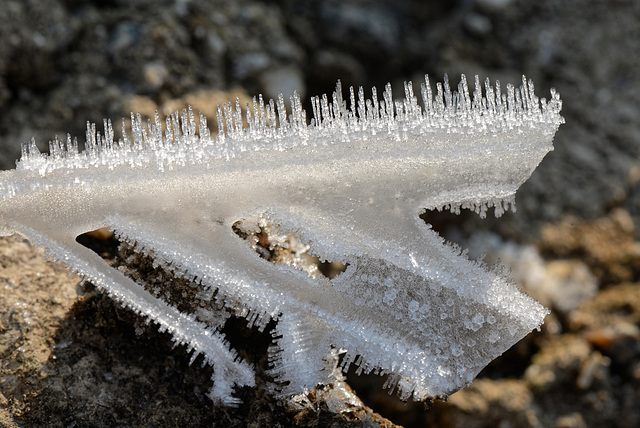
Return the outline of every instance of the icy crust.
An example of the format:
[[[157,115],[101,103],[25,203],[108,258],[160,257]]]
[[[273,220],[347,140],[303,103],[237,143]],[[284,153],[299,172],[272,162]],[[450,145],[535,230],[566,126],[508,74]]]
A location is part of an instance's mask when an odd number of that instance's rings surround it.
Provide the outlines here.
[[[506,95],[486,84],[483,97],[479,81],[471,98],[464,77],[456,93],[439,83],[434,97],[427,79],[423,89],[427,108],[419,107],[410,84],[405,85],[405,101],[394,101],[389,87],[379,101],[375,89],[371,100],[364,100],[364,91],[351,91],[349,109],[338,87],[331,103],[326,97],[312,99],[314,119],[308,126],[298,98],[293,99],[293,114],[287,116],[282,98],[276,104],[256,100],[243,128],[239,106],[224,105],[219,111],[220,134],[212,139],[202,117],[199,131],[191,111],[171,115],[163,131],[157,118],[145,128],[139,117],[132,120],[132,135],[116,142],[109,121],[102,137],[89,125],[87,150],[79,154],[74,142],[54,142],[49,156],[27,146],[16,170],[0,173],[0,233],[18,232],[93,282],[119,302],[159,325],[214,367],[212,399],[234,405],[233,387],[254,385],[253,369],[239,360],[219,331],[228,316],[211,313],[219,306],[263,330],[272,319],[277,321],[269,357],[274,383],[269,390],[282,397],[294,396],[338,379],[336,354],[342,354],[342,370],[353,364],[363,371],[390,374],[388,385],[404,399],[446,395],[470,383],[484,366],[542,323],[547,310],[517,289],[503,273],[469,260],[463,252],[447,244],[417,217],[422,209],[474,209],[482,217],[492,206],[497,216],[513,205],[513,195],[552,147],[552,137],[561,122],[559,97],[553,92],[550,101],[538,100],[529,81],[519,89],[508,87]],[[173,275],[191,282],[196,291],[192,311],[179,311],[162,292],[153,293],[103,262],[98,256],[75,242],[76,235],[104,226],[111,227],[124,242]],[[346,272],[331,280],[285,265],[274,265],[262,259],[232,231],[238,221],[260,217],[298,235],[320,259],[348,264]],[[211,312],[197,313],[201,301]]]

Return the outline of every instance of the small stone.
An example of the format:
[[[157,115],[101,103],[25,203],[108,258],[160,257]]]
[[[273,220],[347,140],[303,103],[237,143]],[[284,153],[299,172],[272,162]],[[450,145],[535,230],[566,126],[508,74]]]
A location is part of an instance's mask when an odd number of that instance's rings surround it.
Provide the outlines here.
[[[128,21],[120,22],[113,32],[108,48],[112,54],[116,54],[130,47],[137,42],[140,38],[142,30],[140,24]]]
[[[306,95],[306,86],[302,72],[296,66],[283,66],[285,67],[274,68],[266,71],[260,75],[259,80],[261,86],[261,90],[266,99],[277,99],[279,94],[282,93],[285,100],[285,104],[289,105],[289,99],[296,90],[301,99],[304,99]]]
[[[373,4],[360,4],[325,2],[320,6],[320,14],[323,24],[332,29],[326,33],[326,37],[335,42],[347,45],[352,48],[368,55],[379,55],[381,51],[387,53],[392,53],[399,47],[401,34],[401,23],[393,10],[380,6],[373,6]]]
[[[144,66],[143,74],[146,81],[152,88],[156,89],[161,87],[164,83],[168,75],[168,71],[164,64],[155,62],[153,63],[149,63]]]
[[[483,15],[473,13],[469,13],[465,18],[463,22],[465,29],[475,36],[485,36],[489,34],[492,30],[493,26],[489,18]]]
[[[263,52],[252,52],[238,57],[233,63],[233,74],[236,79],[244,79],[255,74],[256,73],[267,68],[272,63],[269,55]]]
[[[563,415],[556,419],[556,428],[586,428],[587,426],[585,421],[581,414],[577,412],[569,414]]]

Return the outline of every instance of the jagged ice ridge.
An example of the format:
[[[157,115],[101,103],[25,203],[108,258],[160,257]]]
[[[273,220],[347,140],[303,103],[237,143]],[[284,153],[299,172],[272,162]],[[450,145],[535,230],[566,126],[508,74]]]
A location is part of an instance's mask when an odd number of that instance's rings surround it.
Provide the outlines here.
[[[238,101],[218,107],[218,136],[212,137],[202,114],[198,123],[191,109],[167,117],[163,128],[158,114],[145,125],[140,115],[131,115],[131,131],[116,140],[111,121],[105,120],[102,134],[88,123],[85,150],[80,153],[76,140],[52,140],[48,154],[39,153],[34,141],[25,145],[15,170],[0,172],[0,233],[19,233],[120,302],[173,335],[174,340],[215,367],[210,398],[228,405],[238,404],[233,387],[255,386],[254,368],[239,359],[219,331],[232,313],[263,329],[270,320],[277,320],[270,356],[273,393],[284,398],[310,391],[318,384],[337,379],[336,355],[342,354],[341,369],[356,364],[361,371],[389,374],[388,386],[404,398],[425,399],[449,394],[466,385],[488,363],[542,323],[548,311],[517,288],[500,270],[490,269],[445,242],[418,217],[423,209],[473,209],[483,217],[492,206],[497,216],[513,205],[515,192],[552,148],[552,138],[562,121],[560,96],[552,89],[549,101],[535,97],[533,83],[523,78],[522,87],[481,84],[477,76],[472,96],[464,74],[456,91],[451,91],[446,77],[433,91],[427,76],[421,90],[423,102],[421,107],[410,82],[405,84],[405,100],[395,100],[388,84],[380,99],[375,87],[369,99],[351,87],[347,104],[339,84],[330,101],[327,96],[311,98],[313,117],[309,125],[298,95],[292,96],[290,115],[283,98],[265,103],[260,95],[243,113]],[[262,259],[231,229],[236,222],[254,218],[293,232],[321,259],[348,264],[346,271],[333,279],[308,274],[288,264],[275,265]],[[106,264],[97,254],[75,242],[78,234],[108,226],[136,253],[154,259],[154,265],[192,284],[182,291],[193,298],[193,311],[179,311],[171,299],[172,283],[141,284]]]

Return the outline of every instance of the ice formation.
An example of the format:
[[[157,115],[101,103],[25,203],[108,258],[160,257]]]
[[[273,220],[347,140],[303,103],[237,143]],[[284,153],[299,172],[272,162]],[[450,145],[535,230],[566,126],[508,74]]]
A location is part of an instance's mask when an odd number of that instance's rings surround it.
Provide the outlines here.
[[[243,115],[239,102],[218,107],[219,134],[212,138],[202,115],[198,124],[191,110],[167,117],[164,128],[158,116],[145,125],[139,115],[131,117],[131,132],[116,140],[111,122],[105,121],[103,134],[88,123],[86,149],[79,153],[76,141],[51,141],[49,155],[40,153],[33,141],[25,147],[15,170],[0,172],[0,233],[20,233],[51,256],[81,274],[121,304],[148,318],[214,367],[212,400],[235,405],[234,386],[254,386],[254,368],[239,359],[220,332],[230,311],[263,329],[270,320],[278,320],[270,353],[273,393],[286,397],[305,392],[336,377],[336,354],[342,354],[342,369],[354,364],[362,371],[389,374],[388,386],[404,398],[422,399],[450,394],[466,385],[488,363],[542,323],[547,310],[522,292],[503,275],[467,258],[460,250],[447,244],[418,217],[423,209],[469,208],[484,216],[492,206],[498,216],[513,205],[514,194],[552,147],[552,138],[562,121],[560,97],[552,90],[550,100],[536,98],[532,82],[524,79],[521,88],[482,85],[476,76],[473,96],[463,75],[457,91],[452,91],[446,79],[433,92],[427,76],[422,86],[423,108],[407,82],[404,100],[395,100],[388,84],[380,99],[374,87],[370,100],[351,87],[347,104],[339,84],[331,100],[326,96],[312,98],[313,119],[309,125],[299,97],[292,97],[289,115],[283,97],[265,104],[259,96]],[[285,264],[275,265],[261,258],[231,229],[235,222],[258,217],[298,234],[321,259],[349,264],[346,271],[331,280]],[[99,256],[76,242],[78,234],[108,226],[136,252],[153,258],[156,266],[192,284],[183,294],[194,296],[193,308],[179,311],[170,296],[173,284],[159,284],[164,290],[148,289],[105,263]]]

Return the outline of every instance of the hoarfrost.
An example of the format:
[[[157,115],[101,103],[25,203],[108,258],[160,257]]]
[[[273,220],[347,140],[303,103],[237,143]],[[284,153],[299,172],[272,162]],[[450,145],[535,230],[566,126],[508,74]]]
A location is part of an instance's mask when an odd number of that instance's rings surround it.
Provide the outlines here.
[[[296,94],[291,99],[292,111],[287,113],[283,97],[267,102],[257,96],[244,117],[238,101],[218,107],[218,135],[212,138],[202,114],[197,122],[191,109],[167,117],[164,125],[157,114],[146,126],[139,115],[131,115],[131,132],[117,140],[111,121],[105,120],[102,133],[88,123],[86,149],[79,153],[76,140],[52,140],[49,155],[40,153],[33,141],[25,145],[16,170],[0,172],[0,233],[21,233],[50,255],[86,277],[121,304],[148,318],[215,368],[210,398],[231,405],[237,404],[233,387],[255,385],[253,368],[239,359],[220,332],[227,317],[201,308],[222,306],[263,330],[270,320],[277,320],[270,355],[273,394],[290,398],[312,390],[317,384],[338,381],[336,349],[344,352],[340,364],[344,371],[353,363],[363,371],[389,374],[387,385],[404,398],[424,399],[449,394],[466,385],[489,362],[542,323],[547,310],[517,289],[505,276],[469,259],[447,243],[418,218],[422,209],[472,209],[483,217],[492,206],[497,217],[514,204],[514,193],[552,147],[552,137],[561,123],[559,95],[552,90],[549,100],[536,98],[532,82],[524,79],[521,87],[481,84],[477,76],[472,97],[463,75],[457,91],[451,91],[447,79],[433,90],[427,76],[422,86],[423,108],[418,102],[411,83],[404,84],[405,99],[396,102],[389,85],[366,101],[363,90],[350,89],[348,104],[339,85],[331,100],[326,96],[312,98],[311,126]],[[154,265],[196,285],[192,313],[177,310],[159,283],[153,294],[76,242],[76,235],[104,226],[112,228],[124,243],[146,257],[153,257]],[[321,259],[348,264],[346,271],[332,279],[298,270],[295,262],[274,265],[261,258],[232,231],[235,223],[257,217],[266,225],[297,233],[300,244]]]

